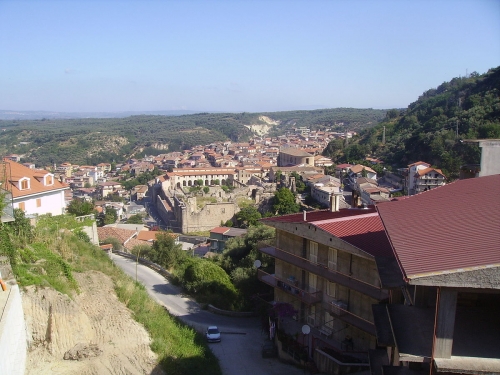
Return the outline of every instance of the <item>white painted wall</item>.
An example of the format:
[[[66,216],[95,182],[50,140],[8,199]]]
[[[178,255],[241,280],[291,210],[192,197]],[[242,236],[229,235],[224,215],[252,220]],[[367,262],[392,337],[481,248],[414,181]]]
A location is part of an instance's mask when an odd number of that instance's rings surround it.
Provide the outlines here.
[[[0,374],[21,375],[25,373],[27,350],[27,336],[21,297],[18,285],[8,285],[8,291],[0,291],[0,293],[9,293],[2,315],[0,317],[0,354]]]
[[[25,197],[16,198],[14,204],[14,208],[20,208],[18,203],[25,202],[25,211],[26,215],[40,215],[49,213],[53,215],[60,215],[65,213],[65,208],[64,191],[58,191],[54,192],[50,192],[42,193],[36,195]],[[41,200],[41,206],[37,208],[36,201],[39,197]]]

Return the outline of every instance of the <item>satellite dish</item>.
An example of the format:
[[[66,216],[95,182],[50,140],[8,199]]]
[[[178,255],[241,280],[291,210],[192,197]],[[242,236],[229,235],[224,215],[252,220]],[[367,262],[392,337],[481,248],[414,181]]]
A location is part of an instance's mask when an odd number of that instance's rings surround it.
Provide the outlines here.
[[[260,268],[261,265],[261,261],[257,259],[257,260],[254,261],[254,267],[256,268]]]
[[[302,332],[305,336],[306,335],[310,333],[310,325],[309,327],[306,323],[306,325],[303,325],[302,328]]]

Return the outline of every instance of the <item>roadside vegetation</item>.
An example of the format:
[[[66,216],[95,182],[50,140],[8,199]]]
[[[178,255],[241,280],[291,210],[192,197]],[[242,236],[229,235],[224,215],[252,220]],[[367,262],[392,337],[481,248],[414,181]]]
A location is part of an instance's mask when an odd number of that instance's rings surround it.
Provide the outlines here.
[[[15,221],[10,223],[0,223],[0,254],[8,257],[17,280],[21,288],[31,285],[50,287],[71,297],[80,292],[74,277],[74,272],[84,272],[90,270],[100,271],[113,279],[118,297],[133,313],[134,318],[146,328],[152,339],[151,348],[158,355],[160,367],[168,374],[190,375],[198,373],[220,375],[221,371],[217,359],[209,349],[202,335],[167,313],[163,307],[152,301],[143,286],[135,282],[118,268],[103,251],[89,242],[89,238],[81,229],[86,223],[78,223],[72,215],[40,216],[34,228],[21,210],[15,210]]]

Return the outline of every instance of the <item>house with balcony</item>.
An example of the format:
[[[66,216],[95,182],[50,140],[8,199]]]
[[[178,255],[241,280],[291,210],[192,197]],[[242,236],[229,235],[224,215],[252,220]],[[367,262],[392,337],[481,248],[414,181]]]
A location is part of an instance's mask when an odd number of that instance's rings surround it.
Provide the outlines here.
[[[408,194],[411,195],[417,194],[434,188],[440,186],[444,185],[446,177],[440,169],[432,168],[431,165],[422,161],[418,161],[418,162],[408,165],[408,173],[406,176],[407,181],[406,184],[408,190]]]
[[[500,174],[487,176],[457,181],[444,186],[400,200],[380,204],[376,206],[392,248],[393,256],[377,263],[382,286],[391,292],[390,304],[372,306],[377,336],[377,350],[370,351],[371,374],[500,374],[500,243],[498,235],[500,224]]]
[[[272,271],[258,270],[258,279],[274,288],[274,303],[285,303],[291,305],[296,312],[292,320],[280,322],[277,328],[297,337],[297,342],[306,344],[309,358],[313,358],[318,368],[324,373],[340,373],[355,362],[362,366],[368,366],[368,351],[376,346],[376,333],[371,305],[388,300],[389,294],[381,285],[376,265],[377,259],[391,257],[392,252],[379,216],[374,208],[356,209],[339,209],[339,198],[331,201],[331,209],[262,219],[262,223],[276,229],[276,238],[259,246],[260,252],[275,259],[275,267]],[[300,329],[304,325],[310,326],[310,333],[305,336]]]
[[[428,168],[420,169],[415,173],[414,180],[413,178],[414,183],[410,191],[414,194],[416,194],[441,186],[445,185],[445,181],[446,177],[440,169],[430,167]]]

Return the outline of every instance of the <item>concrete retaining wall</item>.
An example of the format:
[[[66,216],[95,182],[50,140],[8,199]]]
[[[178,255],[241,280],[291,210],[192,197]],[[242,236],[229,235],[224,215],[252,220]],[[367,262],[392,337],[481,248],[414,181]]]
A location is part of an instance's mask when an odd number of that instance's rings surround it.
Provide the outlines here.
[[[27,352],[27,336],[21,297],[20,291],[18,285],[9,285],[7,291],[1,291],[0,302],[0,354],[0,374],[19,375],[23,375],[25,372]]]

